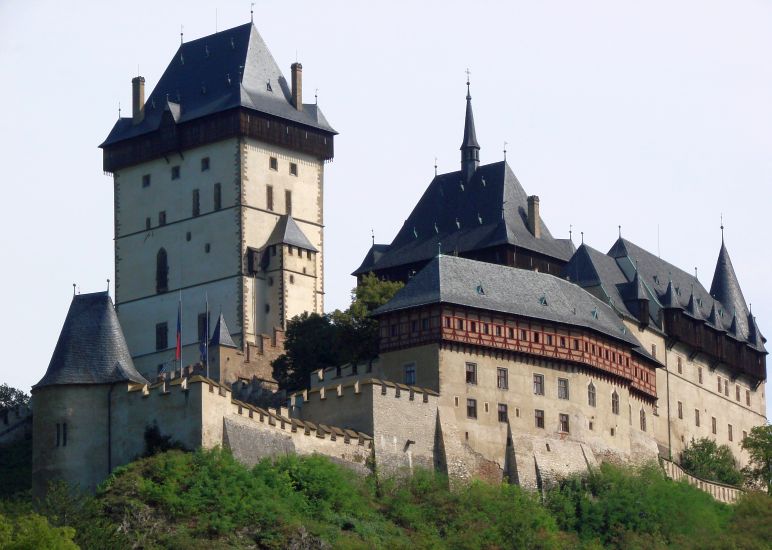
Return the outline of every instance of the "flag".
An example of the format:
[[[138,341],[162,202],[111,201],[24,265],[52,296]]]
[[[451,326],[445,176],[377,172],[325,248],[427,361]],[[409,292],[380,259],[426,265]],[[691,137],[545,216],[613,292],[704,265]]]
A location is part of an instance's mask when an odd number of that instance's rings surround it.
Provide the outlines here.
[[[177,327],[176,336],[176,347],[175,360],[179,363],[181,360],[181,296],[178,305]]]
[[[200,358],[201,362],[208,364],[208,351],[209,329],[209,317],[208,298],[207,294],[206,301],[205,319],[204,321],[205,329],[200,342]]]

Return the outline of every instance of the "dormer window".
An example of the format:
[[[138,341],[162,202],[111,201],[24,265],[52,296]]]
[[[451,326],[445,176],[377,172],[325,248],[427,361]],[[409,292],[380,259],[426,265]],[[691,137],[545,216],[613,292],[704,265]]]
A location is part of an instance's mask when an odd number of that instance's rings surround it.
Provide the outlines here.
[[[270,81],[267,81],[266,84],[266,91],[271,92],[273,91],[272,88]]]

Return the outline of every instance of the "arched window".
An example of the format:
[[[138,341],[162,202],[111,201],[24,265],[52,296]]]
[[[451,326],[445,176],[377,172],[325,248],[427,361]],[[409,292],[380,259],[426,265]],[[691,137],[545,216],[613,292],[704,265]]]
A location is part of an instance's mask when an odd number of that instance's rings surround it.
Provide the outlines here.
[[[640,427],[642,431],[646,431],[646,414],[644,409],[640,409]]]
[[[619,396],[618,394],[615,390],[612,395],[612,413],[615,414],[619,415],[620,414],[619,410]]]
[[[597,406],[596,405],[596,390],[594,385],[591,381],[588,387],[588,404],[593,407]]]
[[[162,248],[157,252],[156,271],[156,293],[162,293],[168,291],[168,261],[166,249]]]

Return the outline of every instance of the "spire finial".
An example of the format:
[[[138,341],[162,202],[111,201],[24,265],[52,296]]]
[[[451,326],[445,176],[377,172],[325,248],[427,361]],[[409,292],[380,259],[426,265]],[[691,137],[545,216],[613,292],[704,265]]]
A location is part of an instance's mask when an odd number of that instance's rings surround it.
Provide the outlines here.
[[[184,40],[183,41],[184,35],[184,27],[181,23],[180,28],[180,40],[181,45],[183,44]]]
[[[437,176],[438,172],[437,158],[435,155],[434,160],[434,173],[435,177]]]
[[[506,163],[507,155],[507,146],[509,144],[505,141],[504,140],[503,149],[504,160]]]
[[[110,279],[108,279],[110,278],[106,279],[107,285],[107,291],[109,294],[110,288]]]
[[[441,241],[438,240],[437,249],[437,256],[440,257],[442,256],[441,251]]]
[[[319,105],[318,104],[318,88],[316,88],[315,91],[315,104]]]
[[[582,230],[581,235],[581,243],[584,244],[584,233]]]
[[[371,228],[371,238],[372,244],[374,247],[375,242],[374,233],[374,229]]]
[[[121,104],[119,101],[118,106],[118,112],[119,120],[121,117]]]
[[[721,212],[720,217],[720,225],[721,233],[722,245],[724,242],[724,228],[723,219],[723,215]]]
[[[698,279],[698,268],[696,265],[694,269],[695,273],[695,279]]]
[[[76,283],[74,283],[72,284],[73,290],[73,298],[76,294]]]
[[[621,234],[621,227],[623,226],[619,225],[618,226],[618,236],[621,240],[622,235]]]
[[[572,224],[570,224],[569,227],[569,240],[573,241],[572,240]]]
[[[254,12],[254,7],[255,3],[253,2],[251,3],[250,12],[250,19],[252,24],[254,21],[254,16],[253,18]]]
[[[471,73],[469,69],[467,68],[465,72],[467,77],[466,81],[467,89],[467,99],[469,100],[471,99],[470,88],[470,75]]]

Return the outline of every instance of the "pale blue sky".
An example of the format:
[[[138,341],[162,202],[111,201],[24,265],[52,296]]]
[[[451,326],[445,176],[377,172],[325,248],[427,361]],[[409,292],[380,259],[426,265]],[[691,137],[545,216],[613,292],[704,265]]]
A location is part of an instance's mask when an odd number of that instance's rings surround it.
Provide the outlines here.
[[[499,161],[506,140],[509,163],[529,193],[540,195],[542,215],[555,236],[567,237],[570,223],[593,246],[604,251],[615,241],[619,223],[625,237],[656,253],[658,226],[661,256],[689,272],[697,266],[700,280],[709,287],[720,243],[719,216],[724,215],[727,244],[744,291],[764,334],[772,334],[770,211],[772,203],[772,3],[764,1],[664,1],[368,2],[263,0],[255,5],[255,23],[286,75],[295,57],[303,63],[306,102],[319,88],[319,103],[338,132],[335,160],[325,168],[326,309],[346,306],[354,280],[348,274],[358,266],[370,243],[371,227],[378,242],[390,242],[432,177],[435,155],[441,172],[458,169],[463,123],[466,67],[472,71],[472,92],[482,162]],[[117,117],[118,102],[130,109],[130,79],[139,69],[151,90],[179,44],[180,23],[188,40],[215,32],[216,17],[220,30],[249,21],[249,1],[71,2],[4,0],[0,4],[0,106],[0,146],[5,199],[0,204],[0,229],[6,309],[0,324],[5,359],[0,379],[28,390],[44,373],[71,298],[73,281],[85,292],[103,289],[113,270],[112,180],[101,172],[101,151],[97,149]]]

